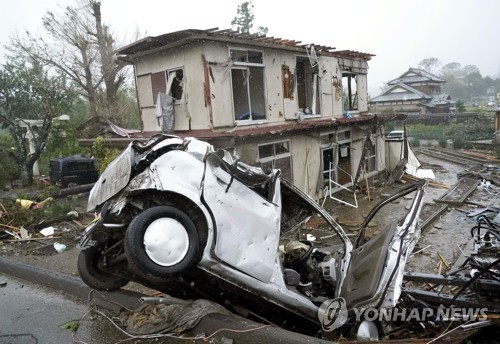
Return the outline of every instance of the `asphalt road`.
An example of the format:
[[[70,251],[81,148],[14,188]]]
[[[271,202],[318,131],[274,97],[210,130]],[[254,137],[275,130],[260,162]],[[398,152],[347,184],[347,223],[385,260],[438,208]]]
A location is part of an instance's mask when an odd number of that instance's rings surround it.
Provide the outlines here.
[[[54,344],[71,343],[105,344],[114,343],[127,337],[114,328],[112,324],[102,318],[96,318],[90,314],[88,305],[70,298],[66,295],[54,291],[4,274],[0,274],[0,344],[37,344],[50,343]],[[61,329],[60,326],[74,320],[81,320],[77,332],[66,329]]]
[[[63,344],[68,343],[91,344],[105,344],[132,343],[136,344],[157,343],[175,344],[180,343],[205,343],[220,344],[243,343],[266,344],[293,344],[332,343],[319,339],[306,336],[271,326],[264,326],[239,317],[231,317],[215,314],[204,317],[196,328],[184,334],[185,338],[179,339],[168,337],[152,339],[130,339],[112,324],[109,320],[94,312],[90,312],[89,304],[80,296],[84,290],[68,278],[66,282],[62,282],[61,276],[31,273],[31,282],[26,279],[18,279],[0,272],[0,344]],[[103,295],[110,302],[133,305],[133,302],[123,302],[134,297],[123,293]],[[64,293],[36,284],[44,279],[48,280],[50,285],[63,286]],[[60,326],[75,321],[80,321],[76,332],[66,329],[61,329]],[[9,267],[9,271],[13,272],[13,266],[5,264],[0,264],[0,269]],[[27,270],[20,265],[17,273],[23,275]],[[114,314],[110,307],[104,312],[108,315]],[[78,300],[67,294],[77,294]]]

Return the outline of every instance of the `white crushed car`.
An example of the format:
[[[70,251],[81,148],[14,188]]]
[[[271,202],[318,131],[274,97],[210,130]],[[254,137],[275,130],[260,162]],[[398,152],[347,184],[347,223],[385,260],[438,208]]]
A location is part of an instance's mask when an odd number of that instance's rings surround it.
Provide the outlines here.
[[[158,135],[146,143],[135,141],[107,167],[91,191],[88,203],[88,210],[97,210],[100,215],[85,231],[79,245],[81,250],[78,262],[79,275],[88,286],[100,290],[115,290],[133,281],[165,291],[178,292],[192,288],[209,295],[235,296],[258,314],[264,304],[288,312],[319,326],[318,310],[324,301],[343,297],[350,315],[353,309],[394,307],[400,295],[403,272],[406,261],[420,235],[418,220],[426,183],[411,185],[375,207],[361,227],[359,235],[353,245],[343,230],[319,204],[288,181],[280,178],[280,170],[264,171],[241,162],[227,150],[216,150],[208,143],[192,138]],[[382,206],[409,193],[414,193],[413,203],[405,216],[369,240],[365,239],[365,229],[369,221]],[[298,231],[314,222],[316,228],[331,239],[320,243],[299,239]]]

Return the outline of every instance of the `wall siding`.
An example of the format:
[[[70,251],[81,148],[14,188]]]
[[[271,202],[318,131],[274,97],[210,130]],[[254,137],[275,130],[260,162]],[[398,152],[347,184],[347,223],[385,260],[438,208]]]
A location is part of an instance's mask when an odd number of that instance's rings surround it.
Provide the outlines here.
[[[211,77],[209,74],[210,84],[210,93],[212,106],[213,122],[213,127],[232,127],[236,125],[234,118],[231,85],[231,72],[228,63],[230,62],[229,57],[229,49],[227,44],[217,43],[213,43],[204,45],[203,52],[206,59],[209,63],[209,67],[211,71]],[[204,71],[202,68],[202,72],[198,75],[198,79],[203,88],[204,76]]]
[[[291,138],[292,163],[293,175],[293,183],[300,189],[308,194],[312,197],[317,199],[320,194],[317,189],[320,167],[321,169],[321,161],[319,143],[319,135],[298,135]]]

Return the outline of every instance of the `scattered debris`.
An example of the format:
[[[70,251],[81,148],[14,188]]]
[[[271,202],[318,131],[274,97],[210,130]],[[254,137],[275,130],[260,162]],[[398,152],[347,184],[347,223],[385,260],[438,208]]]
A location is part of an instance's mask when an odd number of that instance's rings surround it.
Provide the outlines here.
[[[72,320],[57,326],[61,329],[65,330],[69,330],[73,332],[75,332],[78,330],[80,322],[80,320]]]
[[[450,267],[446,260],[445,259],[442,255],[442,254],[438,252],[438,256],[441,262],[445,265],[448,270]]]
[[[55,242],[53,245],[55,250],[59,253],[60,253],[64,252],[67,248],[66,245],[62,244],[58,242]]]
[[[48,202],[53,201],[53,197],[49,197],[44,200],[40,202],[37,202],[25,199],[17,199],[16,202],[18,204],[24,209],[39,209],[44,207]]]
[[[226,309],[217,303],[201,299],[197,299],[188,304],[184,303],[173,303],[167,304],[163,303],[155,304],[145,304],[133,311],[124,311],[120,316],[120,321],[125,327],[127,332],[134,335],[141,335],[157,333],[173,333],[177,335],[196,326],[202,318],[209,314],[217,313],[227,315],[232,314]]]
[[[41,230],[39,233],[46,237],[54,235],[55,231],[55,228],[51,226],[49,227],[47,227]]]

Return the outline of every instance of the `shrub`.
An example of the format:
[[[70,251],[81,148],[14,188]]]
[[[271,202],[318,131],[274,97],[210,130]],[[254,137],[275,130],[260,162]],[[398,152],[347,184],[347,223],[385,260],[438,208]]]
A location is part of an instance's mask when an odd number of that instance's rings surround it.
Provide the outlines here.
[[[112,161],[121,153],[117,149],[113,149],[105,146],[105,138],[98,136],[95,140],[92,146],[92,150],[93,150],[96,161],[97,167],[100,173],[104,172],[104,171],[111,161]]]
[[[16,152],[12,149],[15,147],[14,140],[10,134],[0,132],[0,161],[2,161],[2,173],[0,173],[0,190],[4,188],[6,184],[7,184],[20,177],[21,167],[17,164],[12,154]]]

